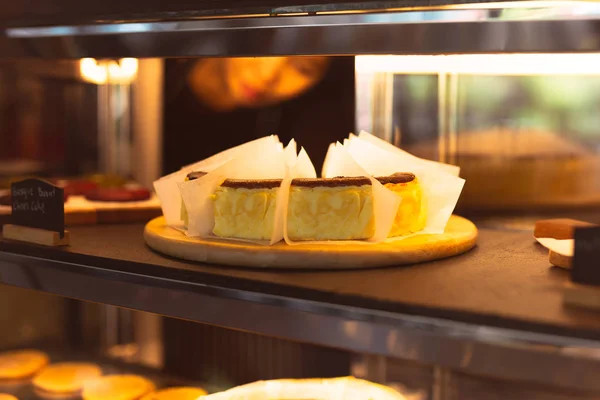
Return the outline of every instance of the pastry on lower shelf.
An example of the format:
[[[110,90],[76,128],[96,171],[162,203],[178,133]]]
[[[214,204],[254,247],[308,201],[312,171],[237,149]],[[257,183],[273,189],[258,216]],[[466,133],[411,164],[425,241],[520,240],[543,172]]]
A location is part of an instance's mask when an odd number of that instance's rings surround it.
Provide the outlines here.
[[[202,400],[235,400],[242,399],[247,400],[258,399],[296,400],[301,399],[309,400],[314,399],[359,399],[394,400],[406,400],[405,396],[390,387],[351,377],[342,378],[284,379],[255,382],[232,388],[226,391],[208,395]]]
[[[185,204],[182,199],[181,204],[181,206],[180,217],[183,222],[185,227],[187,228],[188,224],[188,220],[189,218]],[[185,181],[190,181],[195,180],[207,174],[208,173],[200,171],[196,171],[190,173],[186,176]]]
[[[196,400],[200,397],[208,394],[205,390],[195,387],[174,387],[170,388],[164,389],[145,395],[141,400]]]
[[[85,383],[102,375],[102,371],[98,365],[92,363],[70,362],[65,362],[50,365],[45,368],[35,376],[32,383],[36,388],[45,392],[56,393],[72,393],[79,392]]]
[[[136,400],[140,399],[145,395],[155,390],[155,385],[149,380],[141,376],[135,375],[110,375],[90,380],[83,385],[82,396],[83,400]]]
[[[39,371],[49,363],[49,358],[46,353],[36,350],[17,350],[0,353],[0,379],[5,380],[21,379],[32,376]]]
[[[12,395],[8,394],[0,393],[0,400],[18,400],[18,398]]]
[[[256,180],[241,180],[227,179],[218,187],[213,196],[215,225],[212,233],[219,237],[259,240],[270,240],[273,231],[275,214],[277,191],[283,181],[278,179]]]
[[[371,238],[374,233],[374,209],[372,187],[370,179],[366,177],[337,177],[339,178],[294,179],[291,184],[288,208],[287,227],[287,235],[292,240],[358,240]],[[398,209],[389,236],[399,236],[420,230],[424,227],[426,216],[422,206],[421,188],[414,174],[406,173],[398,173],[390,176],[375,178],[386,187],[402,196],[403,200]]]

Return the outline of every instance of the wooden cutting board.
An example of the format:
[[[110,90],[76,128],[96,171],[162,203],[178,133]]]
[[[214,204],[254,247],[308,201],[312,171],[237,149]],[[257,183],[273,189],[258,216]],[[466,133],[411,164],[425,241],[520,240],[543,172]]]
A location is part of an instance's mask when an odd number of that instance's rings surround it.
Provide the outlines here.
[[[435,235],[419,235],[400,240],[377,244],[351,243],[342,245],[336,244],[310,244],[288,245],[283,242],[270,246],[231,241],[225,241],[188,237],[183,233],[166,225],[163,217],[155,218],[146,225],[144,235],[146,242],[152,249],[170,256],[193,261],[225,265],[264,268],[300,268],[325,269],[369,268],[411,264],[454,256],[466,252],[475,246],[478,233],[476,226],[470,220],[452,215],[444,233]]]

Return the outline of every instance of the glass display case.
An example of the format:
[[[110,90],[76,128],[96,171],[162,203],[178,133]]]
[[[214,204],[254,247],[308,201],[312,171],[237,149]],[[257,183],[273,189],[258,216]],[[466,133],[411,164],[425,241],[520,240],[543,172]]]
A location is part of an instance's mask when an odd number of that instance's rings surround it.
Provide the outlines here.
[[[597,54],[498,54],[470,55],[411,56],[357,56],[357,98],[361,99],[357,119],[358,129],[377,132],[387,140],[421,157],[448,162],[461,167],[461,174],[467,181],[459,208],[465,212],[526,211],[535,213],[550,209],[581,208],[594,208],[599,191],[592,176],[598,168],[596,151],[598,143],[594,120]]]
[[[600,51],[600,6],[594,2],[378,2],[313,4],[246,0],[238,3],[133,1],[82,5],[70,0],[34,1],[0,10],[0,214],[0,225],[11,223],[10,184],[25,177],[42,177],[65,187],[65,220],[72,243],[64,248],[0,239],[1,351],[32,348],[48,353],[51,362],[86,360],[98,364],[105,374],[139,374],[159,387],[182,386],[201,387],[212,393],[258,380],[321,378],[353,376],[392,387],[407,399],[591,399],[600,397],[600,320],[598,312],[563,305],[563,288],[570,280],[569,270],[550,267],[548,252],[532,238],[533,223],[542,216],[578,218],[597,223],[600,194],[597,122]],[[477,246],[463,255],[413,265],[337,270],[247,268],[189,261],[160,254],[144,243],[144,225],[162,212],[151,185],[157,178],[244,142],[275,133],[285,142],[293,138],[306,148],[319,172],[329,145],[363,129],[422,158],[459,166],[466,183],[455,213],[468,217],[479,227]],[[0,391],[24,399],[47,398],[27,379],[18,383],[0,380]],[[91,193],[109,196],[143,196],[143,205],[99,207]]]

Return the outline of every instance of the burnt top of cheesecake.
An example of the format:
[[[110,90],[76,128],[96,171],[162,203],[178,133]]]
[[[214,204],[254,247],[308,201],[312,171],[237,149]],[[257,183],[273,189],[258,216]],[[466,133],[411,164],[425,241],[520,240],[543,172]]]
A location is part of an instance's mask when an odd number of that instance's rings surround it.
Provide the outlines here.
[[[207,172],[199,171],[196,171],[189,173],[186,177],[189,181],[197,179],[207,174]]]
[[[337,187],[358,186],[371,185],[371,180],[367,177],[336,177],[332,178],[299,178],[292,180],[292,186],[301,187]],[[392,175],[383,177],[375,177],[380,183],[385,184],[391,183],[394,184],[411,182],[415,179],[415,175],[411,173],[396,173]]]
[[[316,187],[335,187],[358,186],[371,185],[370,179],[366,177],[336,177],[332,178],[301,178],[293,179],[291,183],[292,186],[301,187],[307,187],[311,188]]]
[[[382,184],[387,184],[391,183],[392,184],[407,183],[411,182],[416,178],[414,174],[410,173],[403,173],[399,172],[388,176],[380,177],[376,177],[377,180]]]
[[[220,185],[223,187],[235,188],[254,189],[266,189],[277,188],[281,186],[282,180],[280,179],[227,179]]]

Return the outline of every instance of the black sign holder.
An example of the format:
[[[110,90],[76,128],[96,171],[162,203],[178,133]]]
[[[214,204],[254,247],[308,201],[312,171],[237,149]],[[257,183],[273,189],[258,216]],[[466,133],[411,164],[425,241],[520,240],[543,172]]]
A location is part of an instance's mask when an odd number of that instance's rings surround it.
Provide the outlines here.
[[[576,228],[574,236],[575,241],[574,248],[574,253],[572,261],[571,282],[566,284],[563,294],[563,299],[566,305],[600,310],[600,227],[590,227],[588,228]]]
[[[70,244],[70,233],[64,229],[64,190],[47,182],[37,179],[28,179],[23,181],[12,183],[11,188],[11,199],[12,205],[11,224],[4,224],[2,233],[3,238],[49,246],[62,246]]]

